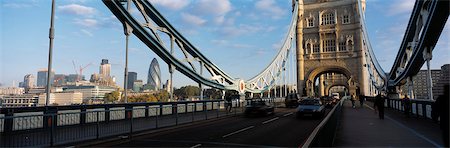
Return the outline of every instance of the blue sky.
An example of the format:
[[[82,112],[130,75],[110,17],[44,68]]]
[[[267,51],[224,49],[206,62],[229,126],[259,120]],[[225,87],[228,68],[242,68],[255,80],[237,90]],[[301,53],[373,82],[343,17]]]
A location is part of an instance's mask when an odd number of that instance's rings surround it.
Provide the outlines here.
[[[291,0],[151,0],[163,15],[195,46],[205,55],[222,69],[232,76],[247,79],[251,78],[263,69],[275,55],[287,30],[291,16]],[[109,59],[112,64],[112,75],[116,76],[118,84],[123,85],[123,73],[125,57],[125,37],[120,23],[100,0],[65,0],[57,1],[53,61],[53,66],[56,73],[69,74],[75,73],[72,62],[74,60],[78,66],[93,63],[82,72],[88,79],[93,72],[98,73],[100,63],[103,58]],[[47,68],[48,48],[49,44],[48,35],[50,20],[51,0],[1,0],[0,5],[0,26],[1,30],[0,47],[0,83],[6,86],[11,86],[14,80],[18,84],[26,74],[32,74],[36,76],[38,69]],[[401,41],[414,4],[414,0],[367,0],[366,16],[368,32],[372,46],[381,65],[387,73],[392,65]],[[146,76],[151,60],[156,57],[160,64],[163,82],[168,79],[168,66],[135,37],[131,35],[130,40],[129,71],[134,71],[138,73],[138,78],[146,82]],[[450,63],[449,34],[448,21],[433,53],[432,68],[437,68],[446,63]],[[178,72],[174,76],[174,86],[181,86],[195,83]]]

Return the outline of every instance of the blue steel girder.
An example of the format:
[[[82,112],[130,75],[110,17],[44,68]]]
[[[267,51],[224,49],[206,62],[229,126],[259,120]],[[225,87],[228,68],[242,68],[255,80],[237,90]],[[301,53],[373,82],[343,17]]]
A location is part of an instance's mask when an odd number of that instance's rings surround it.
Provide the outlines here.
[[[358,0],[358,8],[360,17],[361,29],[362,27],[363,40],[365,44],[364,47],[366,47],[367,51],[368,52],[363,55],[366,57],[366,66],[369,72],[370,78],[369,78],[372,84],[373,85],[379,90],[383,89],[386,87],[386,83],[387,77],[386,79],[386,74],[383,69],[378,62],[378,61],[372,49],[368,34],[367,35],[367,30],[365,22],[365,16],[363,12],[361,0]]]
[[[418,0],[416,2],[410,19],[402,42],[393,66],[391,69],[389,76],[389,86],[394,86],[402,84],[407,77],[413,76],[418,73],[425,62],[423,55],[424,50],[428,49],[430,54],[436,44],[445,25],[449,15],[449,0],[432,0],[424,1]],[[410,53],[407,53],[408,48],[412,42],[414,44],[414,48],[409,50]],[[423,23],[417,21],[421,21],[426,22],[421,26],[417,26],[418,23]],[[423,11],[426,11],[427,16],[421,16],[421,11],[423,15]],[[421,17],[427,20],[420,20]]]
[[[241,80],[233,78],[227,74],[207,58],[175,29],[150,3],[149,1],[143,0],[103,0],[104,3],[121,22],[124,26],[128,26],[132,29],[132,33],[137,37],[152,50],[171,67],[173,66],[179,71],[191,79],[199,83],[212,87],[224,90],[232,90],[243,91],[239,88]],[[276,71],[275,79],[280,77],[285,68],[287,59],[289,56],[289,50],[292,45],[292,41],[295,36],[295,31],[297,19],[298,5],[296,1],[296,3],[290,28],[285,41],[279,52],[270,65],[262,72],[253,78],[245,82],[245,91],[255,93],[260,93],[268,90],[272,86],[274,85],[272,76],[268,76],[272,71]],[[129,11],[124,7],[126,2],[133,2],[137,9],[139,10],[146,22],[147,23],[141,23],[135,19]],[[211,78],[206,78],[199,74],[192,62],[192,59],[199,61],[201,66],[206,68],[211,75]],[[173,46],[174,42],[182,52],[187,63],[188,61],[189,66],[186,65],[172,55]],[[158,32],[159,31],[170,36],[171,45],[170,52],[166,47]],[[131,29],[127,27],[126,31]],[[267,83],[268,80],[272,83]],[[148,28],[150,32],[145,29]]]
[[[108,0],[103,0],[104,3],[120,21],[124,24],[128,24],[133,30],[133,34],[137,37],[152,50],[163,60],[167,63],[175,66],[176,69],[188,77],[195,81],[215,88],[222,89],[232,89],[222,84],[212,80],[205,78],[201,76],[192,69],[183,64],[177,59],[156,39],[135,19],[131,15],[122,4],[120,1]],[[176,31],[150,4],[146,1],[132,1],[143,5],[146,12],[153,15],[148,15],[156,24],[165,29],[178,40],[183,43],[181,44],[192,57],[197,58],[201,60],[213,70],[212,73],[221,75],[225,79],[232,85],[235,81],[230,77],[217,68],[199,52]]]

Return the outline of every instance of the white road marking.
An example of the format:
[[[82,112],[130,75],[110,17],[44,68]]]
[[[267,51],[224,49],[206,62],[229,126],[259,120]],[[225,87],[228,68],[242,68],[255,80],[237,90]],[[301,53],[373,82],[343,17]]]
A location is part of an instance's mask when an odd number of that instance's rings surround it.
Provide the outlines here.
[[[273,121],[279,119],[279,117],[275,117],[275,118],[262,122],[262,124],[265,124]]]
[[[247,127],[243,129],[230,133],[226,135],[222,136],[223,138],[236,134],[244,131],[249,129],[254,128],[254,126],[251,126]]]
[[[293,112],[289,112],[291,113],[284,114],[283,117],[285,117],[293,114]]]
[[[196,145],[195,145],[189,148],[196,148],[201,146],[203,144],[198,144]]]

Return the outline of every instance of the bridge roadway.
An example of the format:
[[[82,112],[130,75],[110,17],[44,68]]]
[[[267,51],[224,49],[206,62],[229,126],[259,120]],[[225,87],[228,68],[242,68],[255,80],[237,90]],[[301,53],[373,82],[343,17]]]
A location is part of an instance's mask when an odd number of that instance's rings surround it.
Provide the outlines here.
[[[315,127],[320,123],[321,119],[297,119],[295,116],[295,109],[281,108],[275,108],[275,115],[273,115],[262,117],[244,117],[242,114],[235,117],[225,118],[207,122],[195,123],[184,127],[169,129],[164,131],[148,134],[144,134],[128,139],[111,142],[110,141],[91,145],[85,145],[83,146],[106,147],[132,147],[136,146],[169,147],[208,147],[213,146],[228,147],[232,146],[240,147],[244,146],[257,147],[267,146],[288,147],[298,147],[306,140]]]

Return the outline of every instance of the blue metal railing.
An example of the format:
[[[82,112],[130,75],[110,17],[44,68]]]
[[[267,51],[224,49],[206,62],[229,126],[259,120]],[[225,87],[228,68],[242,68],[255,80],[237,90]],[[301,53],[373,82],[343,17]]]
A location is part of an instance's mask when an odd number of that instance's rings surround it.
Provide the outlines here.
[[[73,106],[36,107],[16,108],[5,108],[0,110],[0,147],[15,147],[38,146],[51,146],[74,143],[88,140],[92,140],[120,136],[131,137],[135,132],[166,127],[227,116],[241,114],[243,104],[235,100],[232,104],[233,109],[231,113],[225,111],[224,100],[209,100],[207,101],[162,102],[160,103],[142,103],[120,104],[85,105]]]

